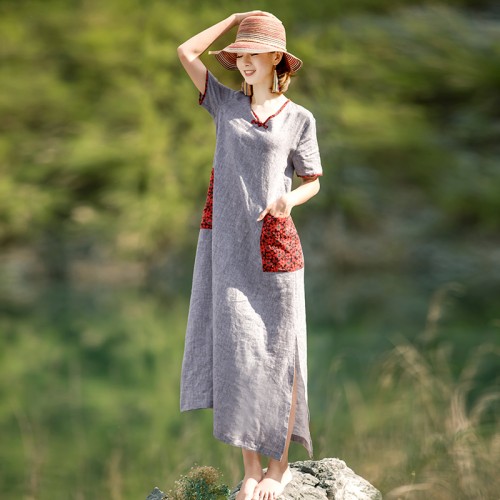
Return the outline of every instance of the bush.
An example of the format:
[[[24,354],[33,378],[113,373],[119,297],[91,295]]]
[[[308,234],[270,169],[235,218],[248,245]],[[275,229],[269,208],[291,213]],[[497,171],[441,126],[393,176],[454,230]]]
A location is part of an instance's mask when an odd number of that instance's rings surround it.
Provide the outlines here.
[[[183,475],[180,479],[176,481],[173,490],[169,491],[167,497],[172,500],[190,500],[194,499],[201,500],[216,500],[227,499],[230,492],[229,488],[224,484],[218,484],[222,473],[214,467],[206,466],[198,466],[191,468],[187,475]]]

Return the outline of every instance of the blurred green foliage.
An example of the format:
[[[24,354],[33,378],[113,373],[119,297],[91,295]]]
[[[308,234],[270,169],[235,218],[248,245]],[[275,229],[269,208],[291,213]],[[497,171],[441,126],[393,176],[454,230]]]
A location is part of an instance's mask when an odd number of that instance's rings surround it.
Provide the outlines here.
[[[0,8],[1,65],[0,76],[0,243],[10,245],[68,242],[67,252],[109,252],[122,258],[139,258],[151,264],[169,252],[190,243],[198,220],[211,166],[214,135],[210,117],[196,105],[196,91],[178,63],[174,48],[187,37],[233,11],[250,7],[245,3],[223,0],[215,10],[208,2],[112,1],[104,3],[95,1],[51,2],[3,2]],[[354,227],[378,229],[392,215],[408,209],[415,215],[434,214],[424,229],[459,236],[466,232],[493,238],[500,228],[500,172],[498,155],[500,62],[500,26],[494,15],[488,15],[488,3],[450,1],[439,4],[404,1],[365,1],[314,4],[303,13],[301,2],[253,2],[252,7],[273,10],[287,22],[290,48],[306,61],[291,88],[290,97],[311,109],[317,118],[325,175],[322,181],[323,193],[312,205],[326,218],[339,213]],[[238,75],[224,71],[207,56],[209,67],[228,84],[239,85]]]
[[[479,360],[489,367],[466,388],[468,357],[498,337],[500,194],[500,16],[494,2],[483,0],[364,0],[302,3],[297,0],[210,1],[97,0],[6,0],[0,3],[0,377],[0,497],[48,498],[141,498],[155,485],[170,485],[195,462],[220,465],[231,484],[240,480],[240,451],[213,440],[209,412],[179,415],[178,389],[185,320],[195,241],[211,167],[215,136],[211,117],[197,105],[197,92],[178,62],[175,48],[190,36],[233,12],[258,8],[276,13],[287,25],[288,48],[305,62],[289,90],[288,97],[310,109],[316,117],[324,171],[319,196],[293,211],[302,239],[308,267],[308,315],[311,325],[310,353],[312,430],[318,456],[337,455],[387,493],[414,480],[419,488],[429,484],[434,498],[467,498],[471,483],[454,485],[464,465],[456,456],[472,460],[476,477],[495,487],[490,463],[498,452],[498,412],[482,403],[499,379],[491,353]],[[463,293],[447,328],[444,343],[431,336],[415,346],[387,338],[396,330],[411,338],[418,334],[431,292],[450,281]],[[224,71],[209,55],[202,58],[221,81],[236,88],[241,84],[237,73]],[[422,390],[428,382],[444,389],[430,400]],[[475,421],[466,430],[475,440],[464,442],[459,423]],[[427,378],[411,379],[413,368],[424,367]],[[218,49],[235,36],[233,31],[213,45]],[[376,385],[380,376],[391,390]],[[296,448],[290,459],[304,458]]]
[[[3,440],[0,449],[0,497],[52,500],[65,498],[127,500],[143,499],[155,484],[164,490],[174,486],[179,495],[198,483],[182,480],[194,464],[212,465],[224,472],[223,483],[235,486],[242,478],[241,451],[212,437],[212,416],[209,410],[179,413],[179,384],[187,308],[186,301],[167,302],[160,296],[132,287],[111,288],[102,286],[72,287],[50,285],[40,290],[28,309],[0,315],[0,432]],[[453,500],[466,498],[472,487],[487,493],[499,491],[495,466],[498,461],[500,351],[494,347],[499,327],[473,317],[465,319],[456,314],[462,307],[460,297],[451,289],[432,300],[427,327],[421,320],[417,337],[411,334],[412,322],[381,335],[371,326],[370,315],[365,315],[366,325],[350,324],[335,328],[309,327],[309,400],[315,459],[337,456],[386,494],[408,484],[417,486],[413,499]],[[294,444],[290,450],[289,461],[308,459],[304,447]],[[429,485],[418,497],[420,484]],[[220,484],[217,476],[210,484]]]

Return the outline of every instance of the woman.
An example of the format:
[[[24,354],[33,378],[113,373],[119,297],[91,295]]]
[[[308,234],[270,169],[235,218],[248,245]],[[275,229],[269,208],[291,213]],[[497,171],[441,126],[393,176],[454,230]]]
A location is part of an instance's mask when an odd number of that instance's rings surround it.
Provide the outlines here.
[[[285,95],[292,74],[301,68],[302,62],[286,50],[286,34],[282,23],[271,14],[259,11],[233,15],[189,39],[178,48],[179,59],[200,93],[199,102],[214,118],[217,134],[215,156],[198,240],[181,378],[181,411],[213,407],[215,438],[242,448],[245,475],[237,500],[276,499],[293,476],[287,464],[290,439],[301,443],[312,457],[307,396],[307,353],[304,289],[304,265],[301,244],[290,214],[293,207],[305,202],[318,193],[322,170],[316,137],[315,120],[310,112],[287,99]],[[198,58],[216,39],[236,25],[240,26],[235,42],[214,55],[225,68],[239,70],[244,80],[242,91],[235,91],[221,84]],[[302,180],[302,185],[291,190],[294,171]],[[261,468],[261,454],[270,458],[266,474]]]

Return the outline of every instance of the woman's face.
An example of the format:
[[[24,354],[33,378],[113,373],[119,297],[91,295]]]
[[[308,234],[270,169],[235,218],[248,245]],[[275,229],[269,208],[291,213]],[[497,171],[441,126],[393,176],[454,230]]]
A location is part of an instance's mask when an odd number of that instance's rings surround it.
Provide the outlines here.
[[[267,53],[252,54],[246,53],[237,53],[236,58],[236,65],[246,82],[251,85],[263,84],[267,86],[270,86],[272,79],[272,73],[273,67],[279,62],[281,54],[274,52],[269,52]]]

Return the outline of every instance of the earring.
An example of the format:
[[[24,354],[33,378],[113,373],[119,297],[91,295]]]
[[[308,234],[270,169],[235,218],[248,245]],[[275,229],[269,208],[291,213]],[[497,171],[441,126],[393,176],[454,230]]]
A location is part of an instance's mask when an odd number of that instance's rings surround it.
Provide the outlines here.
[[[276,66],[274,66],[273,73],[273,82],[271,92],[274,93],[280,93],[280,88],[279,81],[277,73]]]
[[[247,96],[252,96],[253,94],[253,87],[245,81],[243,81],[241,87],[241,91]]]

